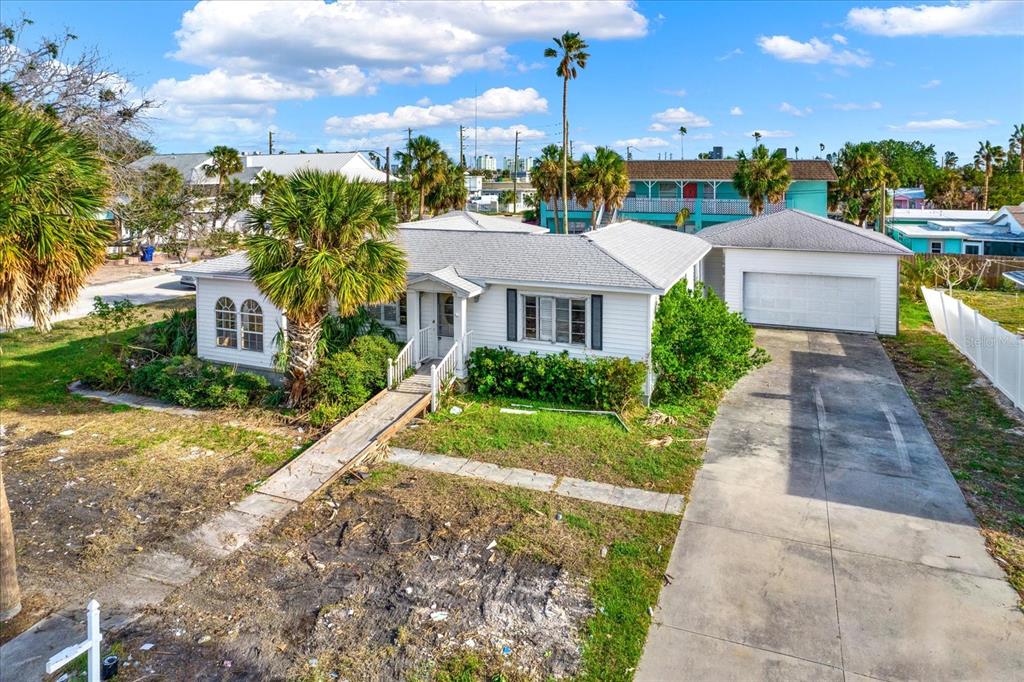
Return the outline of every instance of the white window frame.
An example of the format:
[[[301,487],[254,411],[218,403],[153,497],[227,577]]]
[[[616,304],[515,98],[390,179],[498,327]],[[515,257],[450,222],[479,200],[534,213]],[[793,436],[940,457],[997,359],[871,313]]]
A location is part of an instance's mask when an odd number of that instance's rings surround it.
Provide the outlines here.
[[[559,295],[548,292],[522,292],[519,303],[521,321],[519,331],[520,341],[530,343],[543,343],[573,348],[589,348],[591,316],[589,295]],[[558,301],[568,301],[569,341],[558,341]],[[581,304],[584,323],[582,342],[572,342],[572,307],[574,302]],[[527,336],[527,326],[526,313],[528,298],[536,298],[537,314],[535,337]],[[549,328],[545,331],[545,317]]]
[[[944,242],[941,240],[929,240],[929,254],[940,254],[944,253]],[[938,246],[938,250],[936,252],[935,247]]]
[[[264,352],[264,316],[262,306],[256,301],[252,299],[246,299],[239,308],[239,328],[241,344],[241,350],[260,353]]]
[[[404,326],[407,322],[406,299],[404,293],[397,301],[381,304],[366,305],[365,308],[371,317],[387,326]]]
[[[966,255],[984,255],[984,246],[982,241],[972,240],[966,240],[962,242],[963,246],[963,253]],[[970,254],[967,249],[970,247],[977,248],[977,254]]]
[[[238,349],[238,326],[237,307],[232,299],[226,296],[220,296],[215,303],[215,343],[218,348]],[[230,307],[222,307],[225,302]]]

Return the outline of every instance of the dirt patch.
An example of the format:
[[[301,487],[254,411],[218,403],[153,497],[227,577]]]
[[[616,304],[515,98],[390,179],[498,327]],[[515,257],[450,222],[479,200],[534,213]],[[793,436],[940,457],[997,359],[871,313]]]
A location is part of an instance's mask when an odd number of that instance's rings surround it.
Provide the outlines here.
[[[466,655],[487,662],[488,669],[516,678],[544,679],[571,676],[580,669],[581,645],[580,627],[595,611],[585,577],[568,568],[504,547],[511,520],[507,506],[465,495],[437,495],[429,477],[409,476],[384,490],[336,486],[323,501],[297,513],[257,543],[175,595],[118,638],[139,661],[139,672],[165,679],[292,679],[299,678],[381,680],[425,678],[439,662]],[[156,645],[147,653],[139,649],[147,642]]]

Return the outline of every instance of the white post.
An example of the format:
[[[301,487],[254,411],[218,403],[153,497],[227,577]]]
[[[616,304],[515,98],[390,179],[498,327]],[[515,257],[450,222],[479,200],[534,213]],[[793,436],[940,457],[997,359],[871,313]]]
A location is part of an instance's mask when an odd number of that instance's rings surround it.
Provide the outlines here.
[[[466,296],[455,295],[454,300],[454,338],[456,343],[463,341],[467,331],[467,320],[468,306]],[[464,364],[463,349],[456,353],[456,370],[459,377],[464,376]]]
[[[438,395],[437,365],[431,367],[431,412],[437,411]]]
[[[100,644],[102,640],[99,617],[99,603],[94,599],[88,603],[86,620],[87,628],[87,637],[85,641],[70,646],[57,653],[47,661],[45,670],[47,674],[52,674],[72,661],[83,653],[88,652],[87,675],[88,682],[100,682]]]
[[[420,319],[420,295],[418,291],[408,290],[406,293],[407,315],[407,339],[414,339],[413,355],[412,359],[416,368],[420,366],[423,353],[419,346],[419,336],[418,332],[423,326]]]

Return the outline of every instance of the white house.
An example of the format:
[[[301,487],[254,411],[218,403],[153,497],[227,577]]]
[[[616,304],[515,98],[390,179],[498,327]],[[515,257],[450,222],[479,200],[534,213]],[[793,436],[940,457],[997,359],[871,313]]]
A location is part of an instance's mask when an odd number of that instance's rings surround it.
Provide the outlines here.
[[[534,351],[544,354],[565,350],[575,357],[597,356],[624,357],[649,362],[653,318],[660,297],[682,278],[692,283],[701,279],[701,260],[712,247],[697,237],[634,222],[620,222],[592,232],[576,235],[441,227],[460,218],[451,214],[437,218],[438,230],[425,227],[431,220],[402,226],[398,239],[409,260],[407,292],[400,300],[370,309],[404,341],[415,337],[418,362],[442,357],[459,341],[458,366],[462,373],[466,356],[475,348],[505,346],[523,354]],[[262,296],[248,278],[248,261],[242,253],[182,268],[181,272],[195,277],[197,293],[198,355],[206,359],[263,369],[272,369],[276,334],[285,324],[284,314]]]
[[[270,155],[258,154],[247,154],[242,156],[244,166],[243,171],[231,177],[246,183],[254,182],[259,173],[265,170],[282,175],[289,175],[297,170],[310,168],[326,171],[336,171],[351,179],[362,179],[367,181],[384,183],[387,178],[386,173],[380,170],[359,152],[336,152],[303,154],[291,153]],[[132,163],[129,167],[136,170],[143,170],[156,164],[163,164],[176,168],[187,183],[195,185],[216,185],[219,178],[208,176],[205,169],[213,159],[208,153],[187,153],[183,154],[156,154],[144,156]]]
[[[715,247],[704,260],[704,280],[733,310],[741,313],[753,324],[876,333],[894,336],[898,330],[899,259],[912,251],[893,240],[873,231],[801,211],[790,210],[722,224],[702,230],[698,235]]]

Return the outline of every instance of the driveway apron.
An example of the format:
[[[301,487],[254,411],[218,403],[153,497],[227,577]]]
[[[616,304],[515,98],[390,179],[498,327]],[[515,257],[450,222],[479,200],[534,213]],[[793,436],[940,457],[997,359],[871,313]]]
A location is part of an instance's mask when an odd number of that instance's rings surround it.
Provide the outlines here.
[[[922,679],[1020,680],[1024,675],[1024,619],[1015,593],[987,551],[973,515],[878,340],[872,336],[805,331],[761,329],[756,341],[770,352],[773,361],[741,380],[725,397],[709,435],[704,467],[697,476],[667,571],[670,582],[663,588],[636,680],[727,679],[799,680]]]

